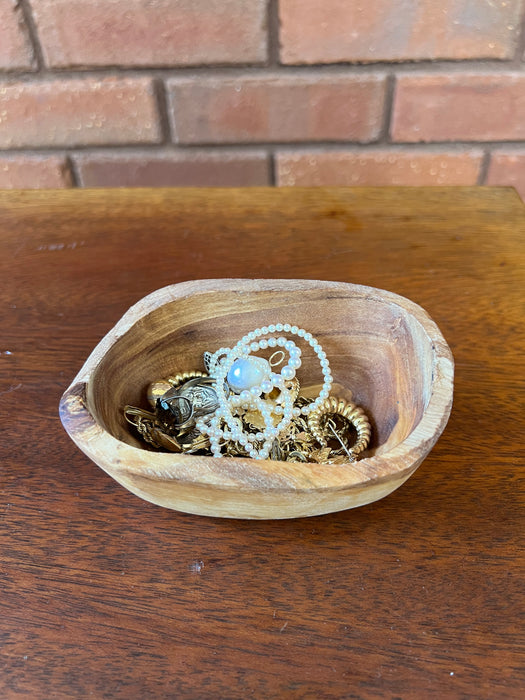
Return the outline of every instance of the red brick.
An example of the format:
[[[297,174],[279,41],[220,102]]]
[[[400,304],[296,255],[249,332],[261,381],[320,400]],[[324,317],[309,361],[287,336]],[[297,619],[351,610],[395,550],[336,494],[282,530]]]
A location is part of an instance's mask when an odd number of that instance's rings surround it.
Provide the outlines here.
[[[369,0],[365,3],[342,0],[280,0],[282,61],[289,64],[311,63],[394,61],[435,59],[512,58],[519,33],[522,0],[506,0],[502,2],[473,2],[469,0],[421,0],[417,2],[402,0]]]
[[[245,0],[32,0],[33,11],[47,64],[56,67],[101,66],[110,65],[133,66],[157,66],[262,62],[266,59],[265,0],[250,0],[248,6]]]
[[[523,149],[512,151],[496,151],[492,153],[487,178],[487,185],[506,185],[514,187],[525,201],[525,149]]]
[[[277,184],[283,186],[340,186],[423,185],[476,185],[483,154],[480,150],[453,152],[427,152],[419,150],[410,150],[404,151],[381,149],[372,149],[364,151],[334,151],[320,152],[316,151],[284,152],[278,153],[276,158]]]
[[[76,158],[82,185],[88,187],[107,187],[122,186],[126,187],[149,186],[252,186],[269,185],[269,166],[266,154],[258,152],[229,153],[220,151],[216,153],[200,152],[154,155],[149,153],[123,154],[98,154],[80,155]]]
[[[343,76],[312,73],[308,75],[273,75],[255,78],[174,79],[168,83],[177,138],[182,143],[231,143],[250,142],[338,140],[372,141],[378,137],[381,128],[385,89],[385,79],[381,76]]]
[[[416,142],[420,141],[487,140],[517,140],[525,138],[525,75],[518,73],[468,74],[444,74],[403,75],[398,78],[394,101],[392,135],[395,141]]]
[[[160,139],[152,81],[145,78],[107,78],[101,79],[67,79],[39,82],[23,82],[0,85],[0,148],[117,144],[136,143],[155,143]]]
[[[31,69],[33,58],[32,49],[24,23],[20,8],[18,3],[11,0],[0,0],[0,69],[12,70],[17,69]]]
[[[28,189],[51,188],[63,188],[71,186],[71,177],[64,157],[60,156],[1,155],[0,160],[0,189]]]

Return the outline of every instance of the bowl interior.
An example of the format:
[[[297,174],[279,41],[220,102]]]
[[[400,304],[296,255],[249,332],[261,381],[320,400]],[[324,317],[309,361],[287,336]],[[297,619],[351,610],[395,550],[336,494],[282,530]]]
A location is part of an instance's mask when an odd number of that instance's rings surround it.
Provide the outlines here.
[[[354,401],[365,409],[371,421],[373,430],[371,444],[364,457],[387,452],[406,438],[420,421],[430,397],[433,372],[433,345],[421,324],[408,312],[388,298],[360,293],[305,289],[286,291],[206,291],[171,301],[149,311],[110,347],[90,377],[87,395],[88,407],[97,422],[115,438],[134,446],[146,449],[123,418],[123,407],[127,404],[148,408],[146,389],[150,382],[179,372],[204,369],[202,357],[205,350],[214,351],[223,346],[230,347],[252,329],[274,323],[289,323],[306,329],[316,337],[327,354],[335,382],[352,391]],[[303,387],[318,384],[322,379],[318,361],[310,346],[294,337],[303,349],[303,363],[297,375]]]

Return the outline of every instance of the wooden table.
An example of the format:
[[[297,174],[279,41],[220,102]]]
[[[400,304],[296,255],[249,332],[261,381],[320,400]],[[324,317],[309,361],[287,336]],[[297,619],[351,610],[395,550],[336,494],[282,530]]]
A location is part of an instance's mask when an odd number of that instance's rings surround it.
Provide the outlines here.
[[[417,698],[522,698],[525,686],[523,554],[523,320],[525,209],[511,189],[440,188],[357,189],[101,190],[0,193],[1,288],[0,383],[1,519],[0,542],[0,698]],[[386,499],[358,509],[310,519],[278,521],[241,521],[204,518],[163,509],[132,496],[88,460],[65,435],[58,418],[58,400],[95,344],[133,303],[156,288],[183,280],[215,277],[319,278],[367,284],[399,293],[422,305],[438,323],[456,358],[455,404],[447,429],[427,460],[409,481]]]

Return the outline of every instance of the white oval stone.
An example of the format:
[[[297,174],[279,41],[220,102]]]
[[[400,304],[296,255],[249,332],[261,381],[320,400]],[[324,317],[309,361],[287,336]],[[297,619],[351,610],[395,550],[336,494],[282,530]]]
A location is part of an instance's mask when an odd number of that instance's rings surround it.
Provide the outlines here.
[[[245,390],[249,390],[253,387],[260,385],[263,381],[269,377],[271,373],[271,369],[268,361],[263,358],[257,357],[250,357],[246,358],[239,358],[235,360],[227,375],[227,382],[233,392],[238,393]]]

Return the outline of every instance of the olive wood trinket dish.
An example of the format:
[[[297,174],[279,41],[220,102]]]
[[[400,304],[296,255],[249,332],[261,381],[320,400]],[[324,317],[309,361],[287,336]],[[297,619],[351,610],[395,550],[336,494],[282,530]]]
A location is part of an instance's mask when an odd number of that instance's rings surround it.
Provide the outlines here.
[[[453,357],[436,324],[422,308],[407,299],[387,291],[347,283],[301,280],[242,280],[224,279],[185,282],[157,290],[134,305],[95,348],[60,402],[60,416],[65,429],[80,449],[119,483],[142,499],[180,511],[210,516],[256,519],[277,519],[318,515],[356,507],[383,498],[404,483],[427,456],[447,424],[453,397]],[[334,382],[352,392],[353,401],[365,409],[373,427],[370,445],[358,461],[342,465],[296,463],[233,457],[213,457],[150,451],[123,417],[124,405],[147,406],[147,388],[154,380],[189,370],[202,369],[203,352],[233,345],[250,330],[274,323],[290,323],[306,329],[317,337],[329,359]],[[318,361],[306,344],[298,377],[304,387],[320,381]]]

